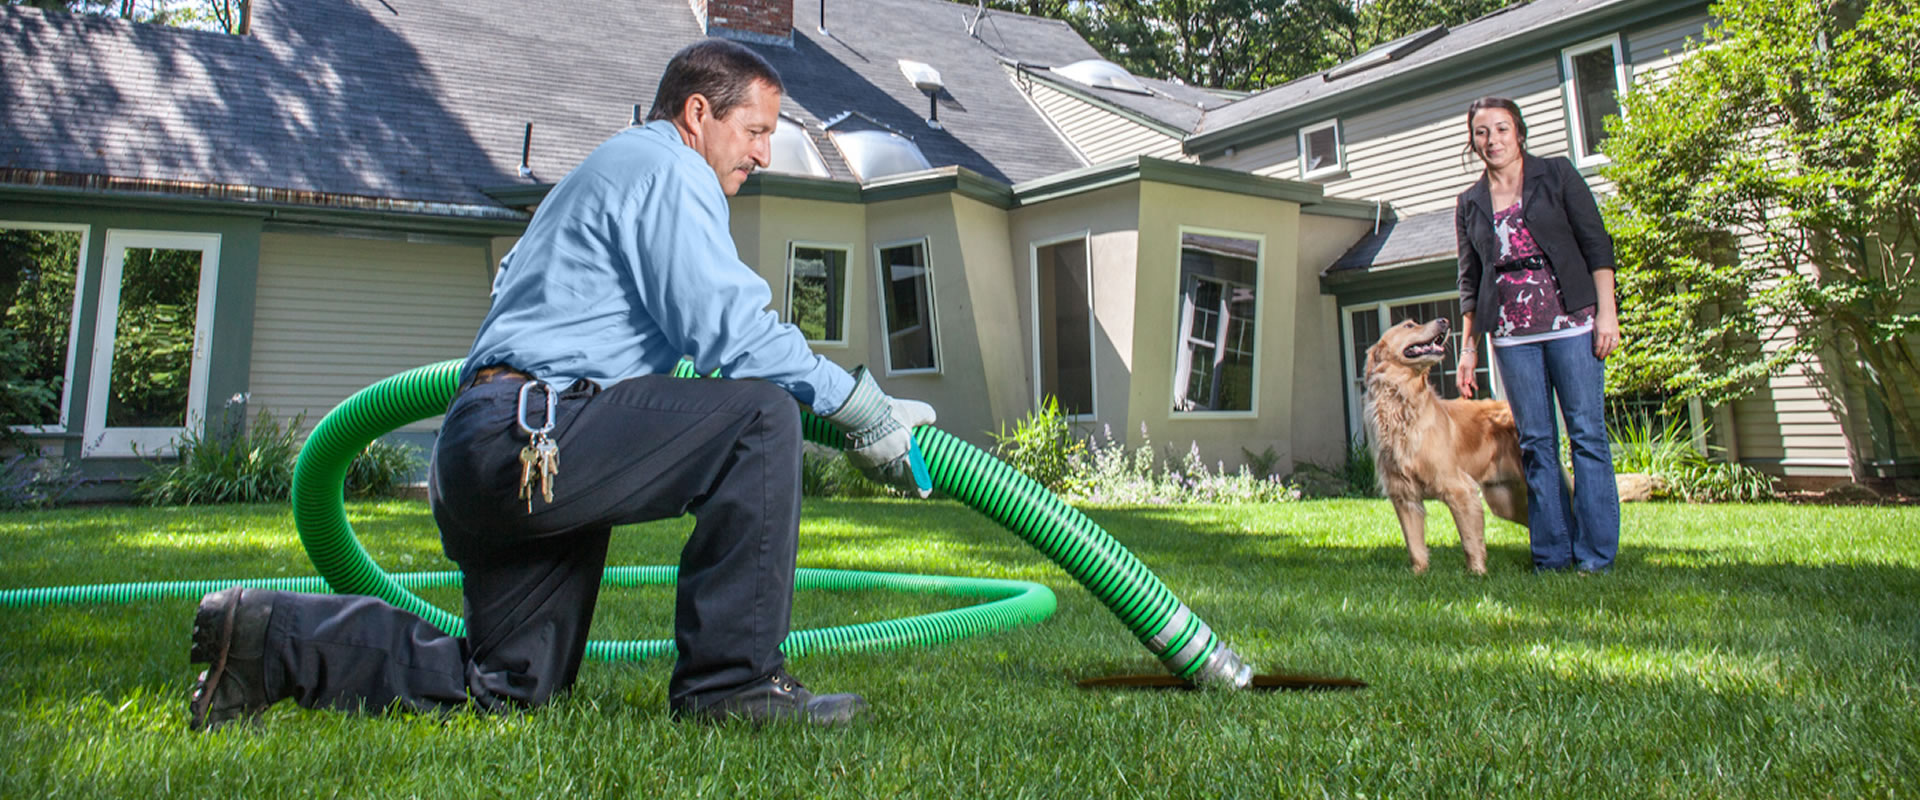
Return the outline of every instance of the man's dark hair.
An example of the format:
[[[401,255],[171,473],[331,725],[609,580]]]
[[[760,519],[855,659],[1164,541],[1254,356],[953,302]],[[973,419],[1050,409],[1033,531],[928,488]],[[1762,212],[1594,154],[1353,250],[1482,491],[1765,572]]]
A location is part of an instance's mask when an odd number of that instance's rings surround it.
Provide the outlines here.
[[[688,99],[697,93],[706,97],[716,118],[724,118],[732,108],[746,101],[754,82],[763,82],[784,94],[784,85],[775,69],[760,55],[742,45],[723,39],[707,39],[685,47],[674,55],[666,67],[647,117],[649,121],[671,119],[683,110]]]

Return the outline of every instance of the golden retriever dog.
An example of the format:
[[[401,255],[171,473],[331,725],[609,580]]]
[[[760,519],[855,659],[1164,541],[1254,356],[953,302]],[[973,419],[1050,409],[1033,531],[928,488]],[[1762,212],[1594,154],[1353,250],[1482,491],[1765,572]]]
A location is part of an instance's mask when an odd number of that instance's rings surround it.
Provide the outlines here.
[[[1389,328],[1368,352],[1365,373],[1365,419],[1380,485],[1394,506],[1415,573],[1424,573],[1430,566],[1425,538],[1425,499],[1439,499],[1447,505],[1455,522],[1470,572],[1484,575],[1487,563],[1480,495],[1497,516],[1523,524],[1527,521],[1527,496],[1517,432],[1508,403],[1499,400],[1443,400],[1428,381],[1429,370],[1445,358],[1448,321],[1442,317],[1422,325],[1409,320]]]

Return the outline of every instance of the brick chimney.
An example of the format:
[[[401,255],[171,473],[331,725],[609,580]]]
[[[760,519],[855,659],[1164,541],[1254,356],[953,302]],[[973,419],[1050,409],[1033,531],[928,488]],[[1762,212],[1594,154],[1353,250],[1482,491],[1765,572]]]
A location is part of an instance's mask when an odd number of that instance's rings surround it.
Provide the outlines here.
[[[793,0],[688,0],[697,20],[707,35],[748,42],[787,45],[792,44]]]

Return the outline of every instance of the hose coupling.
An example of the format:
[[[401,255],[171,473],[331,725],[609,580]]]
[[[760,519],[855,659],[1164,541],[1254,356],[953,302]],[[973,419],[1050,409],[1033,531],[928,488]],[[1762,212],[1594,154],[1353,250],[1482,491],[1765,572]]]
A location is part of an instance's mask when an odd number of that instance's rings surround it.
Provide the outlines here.
[[[1222,643],[1204,662],[1199,670],[1191,677],[1193,682],[1204,687],[1215,687],[1231,689],[1248,689],[1252,686],[1253,670],[1231,648]]]

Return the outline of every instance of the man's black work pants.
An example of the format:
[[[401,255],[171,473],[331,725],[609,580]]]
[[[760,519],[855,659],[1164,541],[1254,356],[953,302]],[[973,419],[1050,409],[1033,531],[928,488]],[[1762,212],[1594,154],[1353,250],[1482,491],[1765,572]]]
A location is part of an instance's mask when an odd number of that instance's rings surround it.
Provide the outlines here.
[[[796,403],[786,391],[762,381],[677,379],[655,375],[629,380],[600,391],[583,382],[560,394],[552,437],[560,449],[552,504],[535,495],[532,513],[519,495],[520,452],[529,440],[515,420],[520,380],[504,379],[467,388],[451,405],[436,445],[429,493],[446,552],[463,571],[467,636],[449,637],[416,616],[367,597],[287,594],[277,599],[269,629],[268,687],[308,707],[379,710],[397,701],[416,710],[474,703],[485,708],[539,705],[574,682],[581,662],[613,526],[693,513],[698,522],[681,555],[675,614],[677,659],[668,692],[675,708],[729,693],[784,666],[778,647],[789,631],[800,500],[800,426]],[[529,423],[543,423],[545,402],[538,388],[529,393]]]

